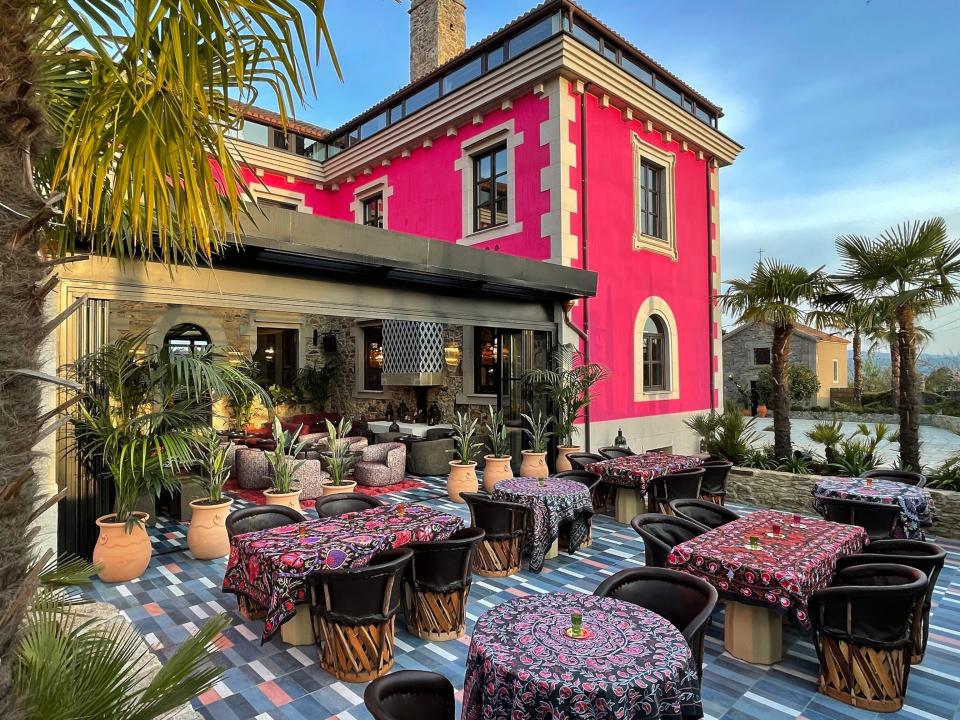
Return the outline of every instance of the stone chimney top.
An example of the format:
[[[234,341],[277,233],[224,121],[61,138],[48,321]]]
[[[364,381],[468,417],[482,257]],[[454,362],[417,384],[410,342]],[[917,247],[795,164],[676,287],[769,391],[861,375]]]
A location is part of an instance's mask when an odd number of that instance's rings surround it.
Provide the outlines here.
[[[466,8],[464,0],[411,0],[410,15],[410,67],[411,81],[417,80],[464,51],[466,47],[466,25],[465,14]]]

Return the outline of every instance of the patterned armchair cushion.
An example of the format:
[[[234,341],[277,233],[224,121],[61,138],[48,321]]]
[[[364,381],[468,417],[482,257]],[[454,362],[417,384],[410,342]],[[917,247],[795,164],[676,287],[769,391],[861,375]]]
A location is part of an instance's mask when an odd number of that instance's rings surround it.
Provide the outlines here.
[[[287,462],[291,464],[298,464],[293,474],[293,481],[301,488],[301,500],[312,500],[321,496],[322,492],[321,483],[330,480],[329,473],[323,469],[322,461],[318,459],[309,459],[299,460],[287,457]]]
[[[320,444],[325,446],[328,436],[328,432],[317,432],[315,433],[307,433],[299,436],[298,440],[313,443]]]
[[[261,490],[268,489],[271,485],[271,479],[269,469],[269,463],[265,454],[262,450],[246,447],[238,447],[235,456],[235,469],[239,488]]]
[[[405,479],[406,447],[401,443],[381,443],[364,448],[361,461],[356,464],[354,471],[354,478],[358,484],[373,486],[383,486],[401,482]]]

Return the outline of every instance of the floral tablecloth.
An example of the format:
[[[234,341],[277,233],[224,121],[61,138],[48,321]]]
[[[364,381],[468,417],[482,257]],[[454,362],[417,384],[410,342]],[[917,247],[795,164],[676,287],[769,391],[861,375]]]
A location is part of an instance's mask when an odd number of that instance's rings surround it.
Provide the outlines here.
[[[667,474],[700,466],[703,462],[702,457],[660,453],[645,453],[631,456],[625,456],[588,464],[585,469],[600,475],[605,482],[621,486],[635,488],[645,493],[651,480]]]
[[[635,720],[702,718],[697,668],[682,634],[664,618],[639,606],[609,598],[573,593],[553,593],[529,596],[502,603],[482,615],[475,625],[467,658],[463,697],[462,720],[493,720],[603,718],[627,718]],[[594,634],[586,639],[570,639],[566,634],[572,612],[582,613],[583,627]]]
[[[866,478],[826,477],[817,483],[812,490],[813,497],[812,505],[815,510],[822,513],[824,507],[819,498],[837,498],[885,504],[897,504],[900,508],[900,520],[895,529],[897,537],[924,540],[923,528],[930,527],[935,519],[935,509],[929,492],[922,488],[899,482],[880,478],[873,478],[869,486]]]
[[[513,478],[498,483],[493,494],[494,499],[505,500],[522,504],[531,509],[532,521],[527,537],[531,572],[541,572],[545,555],[559,535],[559,525],[570,522],[568,553],[574,553],[586,539],[593,510],[592,500],[588,488],[582,483],[561,478]]]
[[[728,598],[766,606],[787,613],[802,627],[808,628],[807,605],[810,594],[828,584],[835,572],[838,557],[859,552],[867,542],[866,532],[861,527],[828,522],[821,519],[802,517],[799,525],[793,524],[792,514],[769,510],[752,513],[676,546],[668,557],[668,566],[702,577],[713,585]],[[759,537],[759,550],[750,550],[750,536]],[[780,524],[780,537],[772,537],[773,524]]]
[[[464,525],[460,518],[422,505],[393,505],[238,535],[233,538],[222,588],[224,592],[242,594],[267,609],[262,640],[267,640],[296,613],[295,604],[305,601],[307,590],[306,576],[317,570],[365,566],[376,553],[415,541],[444,540]]]

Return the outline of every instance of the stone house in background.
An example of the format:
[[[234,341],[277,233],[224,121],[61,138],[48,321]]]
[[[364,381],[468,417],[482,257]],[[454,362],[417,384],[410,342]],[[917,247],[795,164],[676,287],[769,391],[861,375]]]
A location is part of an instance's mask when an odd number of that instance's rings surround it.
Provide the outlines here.
[[[821,386],[816,398],[810,398],[809,403],[821,406],[829,406],[831,388],[848,388],[848,340],[838,335],[827,333],[805,325],[797,325],[791,341],[791,362],[805,366],[817,375]],[[722,345],[724,376],[724,396],[726,400],[737,403],[741,402],[737,385],[749,392],[753,391],[761,371],[771,363],[772,327],[761,324],[745,324],[723,334]]]

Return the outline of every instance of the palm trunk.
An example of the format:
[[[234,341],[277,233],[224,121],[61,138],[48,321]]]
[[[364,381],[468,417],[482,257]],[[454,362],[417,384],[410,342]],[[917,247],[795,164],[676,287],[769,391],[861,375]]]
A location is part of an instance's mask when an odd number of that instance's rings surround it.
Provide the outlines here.
[[[20,718],[11,684],[11,669],[16,640],[32,590],[25,586],[31,561],[28,516],[36,495],[31,452],[38,439],[40,393],[37,381],[15,372],[19,369],[38,369],[38,349],[42,339],[43,303],[38,287],[45,273],[40,254],[42,238],[40,229],[51,214],[34,188],[30,153],[37,150],[45,128],[42,114],[34,98],[32,45],[37,33],[31,17],[34,4],[21,0],[0,0],[0,48],[0,123],[0,247],[0,431],[0,617],[0,718]]]
[[[897,338],[898,342],[900,367],[899,378],[900,453],[901,463],[916,471],[921,468],[920,459],[916,357],[916,337],[914,321],[914,313],[912,307],[906,305],[900,307],[897,312],[898,330]]]
[[[774,326],[771,354],[771,371],[772,385],[771,402],[774,415],[773,421],[775,454],[777,458],[787,458],[791,456],[792,452],[791,432],[789,414],[789,376],[788,372],[792,326]]]
[[[891,402],[895,412],[899,411],[900,403],[900,383],[901,361],[899,342],[898,338],[893,338],[890,343],[891,377]]]
[[[853,336],[852,344],[854,373],[854,400],[857,405],[862,405],[863,382],[862,371],[862,339],[860,329],[855,329]]]

